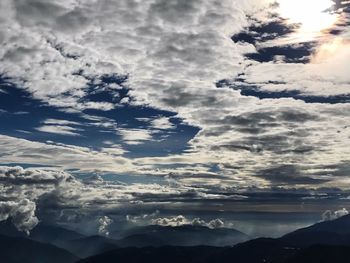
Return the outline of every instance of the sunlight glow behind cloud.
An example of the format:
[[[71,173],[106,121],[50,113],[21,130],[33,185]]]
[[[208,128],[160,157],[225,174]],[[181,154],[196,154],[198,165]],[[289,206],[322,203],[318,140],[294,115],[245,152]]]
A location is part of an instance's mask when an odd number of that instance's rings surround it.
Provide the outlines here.
[[[300,28],[297,33],[299,35],[298,38],[309,40],[313,38],[321,35],[323,30],[330,28],[339,19],[339,15],[331,12],[331,9],[334,4],[334,2],[330,0],[278,0],[279,7],[278,8],[278,12],[283,18],[287,19],[289,23],[293,23],[300,24]]]

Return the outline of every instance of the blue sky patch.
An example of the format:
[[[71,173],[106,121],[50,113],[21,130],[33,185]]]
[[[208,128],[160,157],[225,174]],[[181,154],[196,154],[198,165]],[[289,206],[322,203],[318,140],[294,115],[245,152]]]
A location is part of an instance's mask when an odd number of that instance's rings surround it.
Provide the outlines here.
[[[81,112],[74,113],[66,111],[61,108],[53,107],[42,101],[35,99],[24,89],[18,87],[5,78],[0,79],[0,103],[1,107],[0,114],[1,125],[0,134],[41,142],[53,141],[51,142],[87,147],[96,150],[107,147],[115,147],[112,145],[121,145],[128,157],[161,156],[182,152],[188,148],[188,143],[197,133],[200,129],[185,124],[178,118],[174,112],[164,111],[146,106],[134,106],[126,103],[120,104],[121,100],[128,96],[128,91],[125,87],[121,86],[125,79],[117,76],[103,76],[97,81],[93,79],[86,89],[86,95],[80,102],[108,102],[116,106],[110,110],[86,109]],[[135,144],[127,143],[118,129],[129,131],[140,130],[150,133],[150,138]],[[165,129],[153,127],[152,121],[159,118],[166,118],[173,127]],[[114,84],[120,88],[109,89],[110,84]]]

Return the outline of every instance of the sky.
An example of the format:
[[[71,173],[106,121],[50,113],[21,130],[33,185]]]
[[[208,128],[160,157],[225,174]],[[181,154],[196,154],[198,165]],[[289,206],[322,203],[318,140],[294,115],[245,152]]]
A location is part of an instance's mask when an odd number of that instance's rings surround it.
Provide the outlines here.
[[[119,0],[1,0],[0,8],[0,221],[10,218],[18,229],[28,232],[41,221],[79,227],[98,226],[95,230],[104,232],[107,225],[188,224],[198,217],[204,225],[239,228],[257,235],[265,235],[280,221],[280,233],[319,220],[323,211],[343,211],[349,206],[350,194],[350,47],[350,2],[342,0]],[[262,228],[266,222],[266,230],[254,230],[259,223]]]

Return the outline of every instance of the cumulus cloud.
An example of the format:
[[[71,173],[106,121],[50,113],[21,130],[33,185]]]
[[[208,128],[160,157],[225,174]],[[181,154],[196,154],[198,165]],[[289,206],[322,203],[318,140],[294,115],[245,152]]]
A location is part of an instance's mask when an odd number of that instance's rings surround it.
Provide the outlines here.
[[[114,220],[108,214],[118,209],[128,208],[129,211],[137,211],[141,208],[147,208],[149,200],[154,199],[153,204],[162,204],[163,200],[177,200],[184,197],[191,198],[198,190],[183,185],[145,184],[139,183],[127,184],[116,181],[107,181],[98,175],[88,179],[80,180],[66,172],[46,169],[24,169],[20,167],[12,167],[0,166],[0,194],[1,198],[0,221],[10,219],[17,228],[22,231],[29,231],[38,223],[38,219],[46,219],[53,216],[57,221],[67,217],[71,222],[84,215],[97,218],[99,234],[108,235],[108,229]],[[145,222],[163,225],[179,226],[184,224],[203,225],[213,228],[220,227],[220,220],[215,220],[208,222],[198,219],[190,220],[182,216],[170,218],[157,218],[159,210],[152,213],[140,215],[128,215],[126,220],[132,223]],[[41,212],[36,216],[36,211]],[[65,217],[62,215],[70,215]]]
[[[37,206],[36,202],[41,195],[51,192],[63,185],[68,184],[75,179],[65,172],[44,170],[27,170],[20,167],[8,167],[0,166],[0,187],[1,185],[0,193],[2,201],[0,201],[0,221],[11,219],[12,222],[18,230],[28,232],[36,226],[39,221],[35,214]]]
[[[339,210],[332,212],[334,211],[328,210],[326,210],[322,215],[322,220],[325,221],[329,221],[334,220],[349,214],[348,210],[345,208]]]
[[[175,227],[190,224],[190,220],[189,222],[184,216],[180,215],[179,216],[168,218],[160,218],[154,219],[152,220],[152,224],[163,226],[170,226]]]
[[[219,219],[214,219],[216,220],[211,220],[208,224],[209,227],[214,229],[219,228],[220,228],[224,227],[224,223],[223,221]]]
[[[46,185],[58,185],[62,183],[72,181],[73,177],[66,173],[61,171],[39,170],[24,169],[18,166],[12,167],[0,166],[0,183],[4,184],[4,187],[15,186],[23,187],[37,184]]]
[[[108,229],[109,227],[113,222],[114,221],[107,216],[103,216],[98,219],[99,226],[98,228],[98,232],[100,235],[109,236],[109,231]]]
[[[176,216],[172,217],[156,218],[151,220],[151,223],[156,225],[165,226],[177,227],[185,225],[201,226],[205,226],[210,228],[213,229],[220,228],[224,227],[224,222],[220,219],[215,219],[208,222],[199,218],[195,218],[191,220],[181,215]]]
[[[157,210],[152,213],[148,214],[134,215],[126,215],[126,219],[128,223],[129,222],[135,224],[144,223],[145,219],[146,220],[154,219],[159,213],[159,210]]]
[[[191,82],[204,78],[211,81],[237,66],[235,49],[230,39],[230,33],[239,30],[246,22],[242,9],[247,9],[248,3],[236,5],[229,1],[209,1],[197,0],[190,3],[182,1],[108,1],[90,1],[86,2],[66,1],[9,1],[2,1],[2,10],[6,10],[6,18],[1,21],[2,25],[11,27],[13,33],[2,31],[3,39],[13,41],[1,52],[3,63],[2,72],[19,81],[25,79],[23,83],[33,92],[34,96],[44,99],[55,105],[73,107],[109,109],[103,105],[78,103],[79,98],[84,96],[87,79],[76,73],[83,70],[85,75],[112,73],[132,73],[132,83],[144,82],[143,87],[149,86],[154,80],[163,79],[168,82],[173,75],[178,79],[180,75],[189,77]],[[66,93],[74,92],[75,98],[68,98]],[[67,101],[51,99],[53,97],[67,98]],[[130,20],[131,15],[139,17],[134,21]],[[249,1],[251,7],[259,1]],[[17,40],[13,39],[11,34],[17,34]],[[187,62],[189,67],[183,67]],[[14,44],[19,44],[16,49]],[[139,84],[134,86],[139,89]],[[129,33],[133,31],[138,34]]]
[[[11,219],[11,221],[14,225],[19,231],[23,231],[27,233],[37,225],[39,221],[35,215],[36,205],[34,202],[27,199],[24,199],[16,202],[14,201],[0,201],[0,221],[5,221],[3,220]]]

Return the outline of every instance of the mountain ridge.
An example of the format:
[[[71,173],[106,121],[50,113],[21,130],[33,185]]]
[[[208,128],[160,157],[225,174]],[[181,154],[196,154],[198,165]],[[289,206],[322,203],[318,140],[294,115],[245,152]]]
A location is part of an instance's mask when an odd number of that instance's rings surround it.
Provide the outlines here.
[[[343,263],[347,262],[350,255],[350,238],[349,231],[343,231],[342,235],[339,230],[350,225],[350,216],[346,216],[330,221],[317,223],[311,226],[296,230],[279,238],[260,238],[254,239],[229,247],[205,247],[201,246],[189,247],[168,246],[164,247],[120,248],[98,255],[85,259],[80,260],[79,263],[109,263],[116,262],[120,263],[147,262],[160,263],[166,261],[169,263],[177,262],[188,263],[227,263],[231,262],[240,263],[302,263],[306,262],[311,263]],[[320,261],[311,261],[312,256]],[[338,261],[330,261],[335,258]],[[330,236],[334,236],[333,240]],[[321,261],[324,259],[328,261]]]

